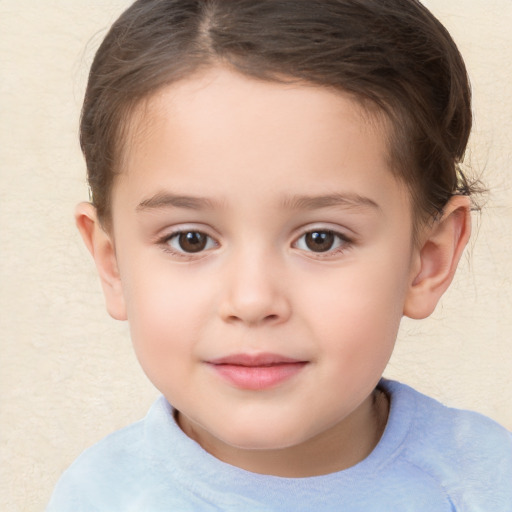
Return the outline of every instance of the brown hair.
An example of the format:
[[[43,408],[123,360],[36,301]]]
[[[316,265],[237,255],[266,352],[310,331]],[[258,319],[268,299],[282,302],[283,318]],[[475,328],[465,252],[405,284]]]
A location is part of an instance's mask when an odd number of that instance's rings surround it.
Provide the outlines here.
[[[471,128],[471,94],[464,62],[453,40],[438,20],[418,0],[138,0],[114,23],[97,52],[91,69],[82,112],[80,140],[86,161],[93,202],[103,223],[110,219],[110,194],[115,175],[120,172],[120,157],[130,114],[139,103],[162,87],[190,75],[203,67],[218,64],[227,65],[247,75],[270,81],[296,80],[331,87],[351,93],[365,105],[374,105],[390,122],[390,153],[393,173],[410,187],[415,208],[423,220],[440,212],[453,194],[471,194],[472,188],[458,167],[463,157]]]

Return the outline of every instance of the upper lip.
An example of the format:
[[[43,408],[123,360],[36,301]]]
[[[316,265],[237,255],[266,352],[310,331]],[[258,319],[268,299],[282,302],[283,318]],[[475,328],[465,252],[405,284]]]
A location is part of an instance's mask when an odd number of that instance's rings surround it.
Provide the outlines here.
[[[285,364],[302,363],[306,361],[288,357],[282,355],[270,353],[252,354],[247,354],[241,353],[239,354],[234,354],[215,359],[209,360],[208,363],[216,365],[231,365],[251,367],[258,367]]]

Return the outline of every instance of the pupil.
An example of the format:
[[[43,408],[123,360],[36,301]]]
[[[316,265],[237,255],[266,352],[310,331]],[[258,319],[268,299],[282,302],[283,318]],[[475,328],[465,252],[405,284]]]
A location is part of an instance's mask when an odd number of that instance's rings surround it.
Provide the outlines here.
[[[192,253],[201,251],[205,248],[207,241],[207,236],[201,233],[197,232],[189,232],[180,234],[179,239],[179,243],[181,248],[186,252]]]
[[[334,234],[329,231],[316,231],[306,234],[305,240],[307,247],[311,250],[315,252],[325,252],[331,249],[333,245],[334,241]]]

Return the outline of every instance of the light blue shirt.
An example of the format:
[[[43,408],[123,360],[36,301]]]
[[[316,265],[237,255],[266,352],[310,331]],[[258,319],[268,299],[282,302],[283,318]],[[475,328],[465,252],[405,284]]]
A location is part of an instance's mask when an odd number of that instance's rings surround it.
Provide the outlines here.
[[[397,382],[382,380],[380,386],[390,397],[390,413],[385,431],[379,443],[368,457],[352,468],[327,475],[308,478],[282,478],[251,473],[224,463],[209,454],[181,431],[174,420],[172,408],[162,396],[155,402],[145,419],[113,434],[83,453],[62,476],[46,512],[107,512],[234,511],[239,512],[262,511],[290,512],[309,511],[378,512],[512,512],[512,434],[489,419],[476,413],[451,409]]]

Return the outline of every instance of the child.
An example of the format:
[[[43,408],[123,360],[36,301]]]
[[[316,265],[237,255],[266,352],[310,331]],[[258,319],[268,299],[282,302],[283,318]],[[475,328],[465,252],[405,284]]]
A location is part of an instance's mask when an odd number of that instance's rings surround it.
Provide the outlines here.
[[[512,434],[480,415],[447,408],[404,385],[381,378],[392,351],[401,317],[427,318],[450,283],[470,234],[470,195],[476,190],[459,169],[471,128],[470,92],[464,64],[449,34],[417,0],[138,0],[120,17],[102,43],[92,66],[81,120],[81,140],[94,202],[77,206],[76,223],[97,265],[110,315],[129,322],[135,352],[147,376],[163,394],[142,421],[112,435],[83,454],[63,476],[54,493],[48,511],[290,510],[399,511],[512,511]]]

